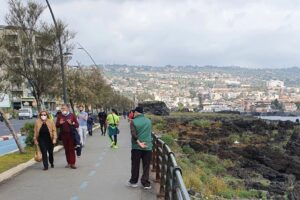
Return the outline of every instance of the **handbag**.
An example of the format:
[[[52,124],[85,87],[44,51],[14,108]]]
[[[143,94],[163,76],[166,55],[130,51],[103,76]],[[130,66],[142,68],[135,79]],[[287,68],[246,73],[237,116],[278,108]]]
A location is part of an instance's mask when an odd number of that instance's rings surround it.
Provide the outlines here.
[[[119,134],[120,132],[119,128],[118,128],[116,123],[115,122],[114,116],[112,115],[115,126],[116,132],[116,134]]]
[[[37,162],[41,162],[42,160],[42,155],[40,149],[38,145],[35,145],[35,151],[34,160]]]

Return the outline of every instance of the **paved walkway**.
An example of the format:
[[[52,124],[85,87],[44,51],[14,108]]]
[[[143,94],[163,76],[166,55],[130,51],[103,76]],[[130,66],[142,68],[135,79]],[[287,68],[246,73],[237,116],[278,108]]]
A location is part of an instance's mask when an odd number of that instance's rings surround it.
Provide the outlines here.
[[[89,136],[86,147],[83,150],[81,158],[77,159],[77,163],[78,169],[74,170],[63,168],[66,164],[64,150],[61,151],[55,155],[55,168],[47,171],[42,171],[42,164],[39,163],[29,168],[21,174],[1,185],[0,186],[0,199],[7,200],[11,199],[16,200],[65,200],[155,200],[156,196],[154,191],[146,191],[140,187],[138,188],[130,188],[126,186],[128,180],[130,175],[130,135],[128,121],[122,120],[120,126],[121,132],[119,136],[119,149],[110,149],[109,142],[107,137],[101,136],[100,130],[96,130],[91,138]]]

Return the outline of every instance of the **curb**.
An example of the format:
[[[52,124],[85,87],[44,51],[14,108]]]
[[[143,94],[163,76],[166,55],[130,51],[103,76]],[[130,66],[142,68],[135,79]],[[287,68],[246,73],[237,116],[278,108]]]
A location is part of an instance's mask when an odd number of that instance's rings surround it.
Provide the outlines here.
[[[28,161],[25,163],[19,164],[19,165],[8,170],[0,174],[0,184],[7,180],[11,179],[12,178],[20,173],[29,167],[37,163],[34,159],[33,157],[32,159]],[[59,145],[54,148],[54,154],[64,148],[62,147],[64,146]]]

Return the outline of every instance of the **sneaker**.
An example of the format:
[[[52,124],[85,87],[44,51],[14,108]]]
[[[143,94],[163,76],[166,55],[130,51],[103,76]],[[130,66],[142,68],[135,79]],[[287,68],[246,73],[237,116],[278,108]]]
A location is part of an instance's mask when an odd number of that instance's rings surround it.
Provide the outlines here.
[[[137,188],[138,186],[138,184],[136,183],[132,183],[128,181],[127,186],[134,188]]]
[[[110,147],[113,148],[115,144],[114,141],[112,141]]]
[[[114,149],[118,149],[118,146],[117,145],[113,145],[112,149],[113,148]]]
[[[151,188],[151,185],[147,186],[144,186],[144,190],[151,190],[152,186]]]
[[[54,168],[54,164],[51,164],[51,168]]]

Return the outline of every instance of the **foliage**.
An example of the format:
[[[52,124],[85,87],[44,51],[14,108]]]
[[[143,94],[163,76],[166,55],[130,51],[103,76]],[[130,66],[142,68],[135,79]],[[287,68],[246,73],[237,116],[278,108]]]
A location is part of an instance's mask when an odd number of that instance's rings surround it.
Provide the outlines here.
[[[21,132],[26,134],[27,138],[26,136],[25,144],[28,146],[34,146],[34,139],[33,141],[34,133],[34,123],[30,122],[26,122],[28,123],[25,123],[23,127],[21,128]]]
[[[283,104],[282,103],[277,100],[279,99],[275,99],[275,100],[271,102],[271,107],[272,109],[282,111],[283,109]]]
[[[58,26],[58,30],[52,25],[46,24],[41,18],[45,8],[42,4],[32,1],[28,1],[27,4],[23,4],[21,0],[8,0],[9,12],[6,16],[6,22],[10,27],[6,32],[13,32],[17,34],[17,38],[10,34],[4,34],[4,37],[1,42],[6,50],[7,54],[2,67],[12,79],[12,84],[19,84],[26,81],[31,87],[32,93],[37,103],[39,109],[41,109],[42,99],[50,96],[55,93],[54,91],[59,88],[59,80],[61,72],[59,54],[60,56],[56,34],[58,33],[62,41],[63,51],[70,53],[73,45],[69,44],[70,40],[74,38],[75,34],[67,30],[67,25],[63,24],[61,20],[57,20]]]
[[[164,135],[162,135],[160,139],[164,141],[167,145],[172,146],[175,142],[174,138],[170,135],[166,134]]]
[[[211,126],[211,122],[208,120],[194,120],[190,123],[194,126],[204,128],[210,128]]]

